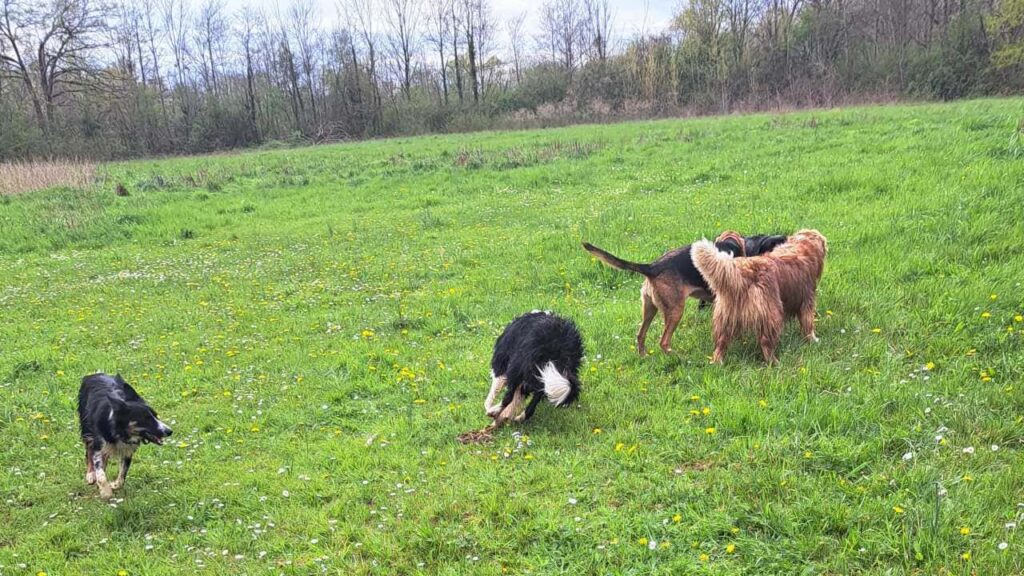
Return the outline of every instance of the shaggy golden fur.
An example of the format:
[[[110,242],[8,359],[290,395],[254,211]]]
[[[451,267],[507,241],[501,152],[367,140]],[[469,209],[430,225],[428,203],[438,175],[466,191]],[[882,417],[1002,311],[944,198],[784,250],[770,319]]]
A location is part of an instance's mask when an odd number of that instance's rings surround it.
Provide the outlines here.
[[[721,363],[731,340],[748,331],[756,333],[765,361],[770,364],[777,362],[775,352],[787,317],[798,317],[804,336],[810,341],[817,341],[814,329],[817,284],[822,274],[827,247],[826,238],[816,230],[800,230],[772,251],[759,256],[737,259],[727,253],[719,251],[712,242],[704,240],[693,245],[692,254],[694,263],[716,295],[713,316],[713,335],[715,346],[712,362]]]

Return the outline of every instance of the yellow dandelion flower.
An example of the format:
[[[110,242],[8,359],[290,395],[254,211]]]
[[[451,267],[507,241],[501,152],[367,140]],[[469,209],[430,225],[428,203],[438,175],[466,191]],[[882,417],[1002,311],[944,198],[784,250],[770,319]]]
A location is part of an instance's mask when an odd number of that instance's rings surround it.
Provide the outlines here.
[[[902,507],[898,506],[895,506],[891,509],[897,514],[903,514],[905,511]]]
[[[731,554],[735,553],[736,549],[736,545],[729,543],[726,547],[726,553]]]
[[[128,576],[128,574],[129,574],[127,570],[122,569],[117,572],[117,576]]]
[[[252,433],[257,433],[261,430],[260,429],[259,427],[254,425],[254,426],[251,427],[250,430]]]
[[[762,399],[760,400],[759,400],[758,404],[760,408],[765,408],[768,406],[768,402],[766,400]]]
[[[602,431],[602,429],[598,427],[593,429],[593,434],[600,434]]]
[[[716,428],[714,427],[708,427],[705,429],[705,433],[709,435],[713,435],[716,434]]]
[[[879,334],[881,333],[881,329],[879,328],[872,328],[871,331],[872,333]]]
[[[990,295],[990,300],[995,301],[996,301],[998,297],[997,295],[993,293],[993,294]]]
[[[966,561],[970,561],[971,557],[971,555],[970,551],[963,552],[960,556],[962,560]]]
[[[733,527],[729,530],[732,534],[736,534],[739,533],[740,529],[737,527]]]
[[[659,546],[660,548],[665,549],[670,547],[671,545],[672,544],[668,541],[664,541],[659,544]]]
[[[929,371],[931,371],[935,369],[936,365],[932,362],[927,362],[925,365],[925,369]]]
[[[702,553],[699,557],[700,562],[706,563],[708,562],[710,558],[709,558],[708,554],[704,553]]]
[[[972,476],[969,474],[965,474],[962,478],[963,481],[967,482],[971,482],[974,480]]]
[[[696,395],[692,395],[690,398],[690,400],[694,402],[698,402],[700,401],[700,397]]]
[[[676,523],[682,522],[681,521],[682,517],[680,514],[676,514],[672,517],[672,521]]]
[[[986,311],[981,314],[981,318],[990,318],[991,316],[991,314],[987,311]]]
[[[365,339],[369,339],[373,337],[375,333],[371,330],[365,329],[361,331],[361,337]]]
[[[706,416],[710,414],[711,413],[711,409],[708,407],[704,407],[703,409],[702,407],[701,413]]]
[[[1013,321],[1019,323],[1024,322],[1024,315],[1019,314],[1014,316]]]
[[[802,454],[805,459],[809,459],[813,457],[813,453],[810,451],[806,451]]]
[[[648,539],[643,537],[638,539],[638,544],[642,545],[640,546],[644,546],[648,545]]]
[[[414,403],[417,404],[422,404],[426,403],[426,400],[421,398],[414,400]]]
[[[615,451],[620,451],[624,448],[625,444],[621,442],[617,442],[614,448]]]
[[[61,377],[65,375],[65,372],[62,370],[57,370],[56,375],[56,376]]]
[[[965,527],[961,527],[959,531],[961,535],[966,536],[970,534],[972,530],[968,527],[964,526]]]

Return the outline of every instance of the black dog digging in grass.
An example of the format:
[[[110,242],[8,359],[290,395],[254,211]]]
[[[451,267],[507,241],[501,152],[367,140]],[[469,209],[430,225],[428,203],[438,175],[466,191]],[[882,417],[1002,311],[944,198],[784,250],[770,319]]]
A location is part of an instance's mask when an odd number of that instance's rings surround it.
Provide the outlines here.
[[[112,497],[113,491],[123,486],[135,451],[141,443],[163,444],[163,439],[172,434],[172,430],[159,420],[156,413],[120,375],[111,376],[103,373],[98,373],[83,377],[79,393],[78,411],[82,438],[86,452],[86,483],[98,485],[101,497],[107,499]],[[109,482],[106,476],[106,465],[111,456],[121,459],[118,475],[114,482]]]
[[[568,406],[578,397],[581,388],[578,375],[584,351],[582,338],[574,323],[549,312],[534,311],[518,317],[508,324],[496,342],[492,359],[492,386],[485,402],[485,410],[494,420],[494,425],[499,426],[512,419],[521,423],[531,417],[542,398],[547,397],[554,406]],[[496,396],[503,388],[506,392],[500,403],[495,403]],[[525,399],[532,395],[532,399],[523,412],[519,412]]]

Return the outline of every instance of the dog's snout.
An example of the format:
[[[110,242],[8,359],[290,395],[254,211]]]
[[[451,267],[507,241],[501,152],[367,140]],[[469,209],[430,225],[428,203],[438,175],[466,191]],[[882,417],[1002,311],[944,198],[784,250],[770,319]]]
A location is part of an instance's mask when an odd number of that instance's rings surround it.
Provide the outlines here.
[[[166,426],[163,422],[158,421],[158,429],[162,436],[168,437],[172,435],[173,431],[170,427]]]

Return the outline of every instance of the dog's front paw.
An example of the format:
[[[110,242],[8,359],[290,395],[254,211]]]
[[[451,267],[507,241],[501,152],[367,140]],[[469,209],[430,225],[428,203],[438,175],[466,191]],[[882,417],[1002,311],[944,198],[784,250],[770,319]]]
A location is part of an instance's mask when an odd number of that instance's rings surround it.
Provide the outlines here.
[[[100,487],[100,498],[104,500],[110,500],[113,496],[113,491],[110,485],[105,485]]]
[[[116,480],[110,484],[110,486],[112,490],[116,490],[120,489],[123,485],[123,481],[119,480]]]
[[[492,408],[486,411],[487,416],[493,418],[497,417],[500,412],[501,412],[501,408],[500,405],[498,406],[492,407]]]
[[[821,340],[813,333],[811,333],[811,334],[807,336],[807,340],[812,343],[817,343]]]
[[[516,416],[515,416],[513,420],[518,423],[522,423],[526,420],[526,416],[525,412],[524,412],[520,414]]]
[[[96,480],[95,473],[93,472],[87,472],[85,476],[85,480],[88,485],[91,485],[95,484]]]

